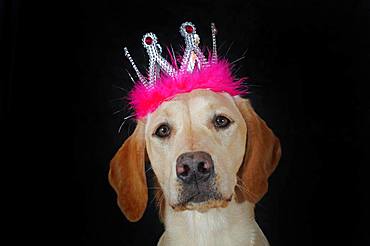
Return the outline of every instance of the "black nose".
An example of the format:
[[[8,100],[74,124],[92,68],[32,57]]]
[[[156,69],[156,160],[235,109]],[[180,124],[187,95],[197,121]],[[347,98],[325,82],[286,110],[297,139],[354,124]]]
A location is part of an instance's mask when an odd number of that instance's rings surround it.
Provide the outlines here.
[[[205,152],[199,151],[197,152],[189,152],[181,154],[177,159],[176,166],[176,171],[177,177],[185,183],[189,184],[190,183],[207,181],[210,176],[214,174],[214,168],[213,161],[210,155]]]

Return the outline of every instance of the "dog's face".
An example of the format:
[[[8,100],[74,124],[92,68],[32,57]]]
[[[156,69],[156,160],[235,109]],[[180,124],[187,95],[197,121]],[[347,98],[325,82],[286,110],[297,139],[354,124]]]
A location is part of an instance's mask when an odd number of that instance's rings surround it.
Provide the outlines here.
[[[118,195],[118,203],[122,211],[130,221],[136,221],[141,218],[146,207],[148,197],[147,190],[144,165],[146,152],[148,156],[164,197],[164,201],[176,211],[193,209],[204,212],[214,207],[226,207],[231,199],[241,202],[245,200],[255,203],[267,192],[268,185],[267,180],[277,164],[280,157],[280,146],[279,141],[265,123],[254,111],[248,100],[237,97],[233,97],[226,93],[216,93],[209,90],[195,90],[189,93],[179,95],[169,101],[163,103],[143,120],[139,120],[134,133],[128,138],[112,160],[109,178],[111,184]]]
[[[233,97],[226,93],[215,93],[208,90],[196,90],[189,93],[180,95],[170,101],[165,102],[153,113],[147,117],[145,132],[146,148],[152,167],[164,194],[165,199],[171,207],[178,210],[189,209],[205,210],[212,207],[225,206],[232,198],[237,181],[237,174],[244,157],[247,132],[247,127],[243,117],[236,104]]]

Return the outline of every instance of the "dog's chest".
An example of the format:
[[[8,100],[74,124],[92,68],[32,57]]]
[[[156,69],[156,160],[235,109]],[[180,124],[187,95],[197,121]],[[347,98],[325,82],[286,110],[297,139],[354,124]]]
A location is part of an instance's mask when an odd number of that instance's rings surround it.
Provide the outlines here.
[[[249,246],[256,245],[258,246],[269,245],[254,219],[253,208],[241,207],[235,205],[237,204],[229,204],[232,205],[225,209],[213,209],[205,213],[201,213],[193,211],[185,211],[180,214],[178,213],[168,213],[166,220],[166,230],[158,243],[159,246],[164,246],[175,245],[179,246],[183,245],[206,246],[229,246],[244,245]]]

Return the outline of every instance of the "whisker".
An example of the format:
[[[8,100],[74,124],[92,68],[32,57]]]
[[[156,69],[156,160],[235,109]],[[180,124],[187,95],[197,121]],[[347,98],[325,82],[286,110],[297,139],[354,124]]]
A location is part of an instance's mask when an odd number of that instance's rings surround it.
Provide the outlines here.
[[[237,180],[240,181],[240,185],[244,186],[245,188],[246,186],[246,185],[243,180],[243,179],[238,176],[237,175]]]
[[[152,166],[148,168],[145,172],[146,173],[151,170],[152,170]]]
[[[154,196],[152,200],[151,200],[149,204],[152,205],[153,202],[156,201],[156,205],[155,203],[156,207],[163,199],[163,194],[162,192],[157,192]],[[160,190],[160,189],[161,188],[157,189]],[[157,194],[159,193],[159,195]]]
[[[160,209],[161,209],[160,205],[164,199],[164,195],[163,192],[157,192],[155,196],[155,197],[157,201],[156,206]]]
[[[240,66],[232,73],[237,74],[238,73],[242,66]]]
[[[250,48],[245,48],[247,49],[243,52],[241,57],[237,59],[230,63],[232,64],[236,63],[246,58],[247,56],[246,55],[249,49]]]
[[[230,63],[233,64],[242,60],[246,58],[246,56],[243,56],[237,59]]]
[[[240,182],[239,185],[237,181],[237,185],[240,189],[248,194],[253,196],[253,194],[251,194],[243,180],[239,177],[237,177],[237,180]]]
[[[245,190],[245,187],[242,185],[237,183],[236,186],[242,190]]]
[[[112,85],[112,87],[119,89],[127,93],[129,91],[125,89],[116,85]]]
[[[224,41],[219,45],[218,50],[221,50],[222,48],[226,43],[226,41]]]
[[[134,127],[131,123],[131,125],[128,125],[127,130],[127,134],[128,136],[131,135],[132,131],[133,133],[133,128],[135,128],[135,125]]]
[[[124,99],[124,97],[121,97],[112,99],[108,100],[111,102],[119,101],[123,101]]]
[[[111,115],[115,115],[125,110],[124,108],[119,110],[118,110],[112,113],[114,114]]]
[[[134,118],[134,115],[130,115],[125,117],[124,118],[124,119],[120,126],[118,130],[118,133],[120,133],[122,128],[128,119],[132,118],[133,116]]]
[[[247,187],[243,180],[241,178],[237,177],[237,179],[240,183],[239,185],[237,181],[237,183],[236,186],[249,195],[253,197],[256,196],[250,192]],[[260,207],[264,209],[265,209],[267,208],[258,203],[256,203],[256,206]]]
[[[134,114],[133,114],[126,116],[124,119],[126,120],[130,118],[134,117]]]
[[[152,200],[151,200],[149,204],[152,205],[152,204],[156,199],[155,195]]]
[[[130,73],[126,68],[125,70],[129,76],[132,82],[135,84],[135,81]]]
[[[232,41],[225,54],[225,56],[227,56],[229,51],[230,51],[230,50],[234,43],[234,41]]]
[[[242,53],[242,56],[246,56],[247,52],[248,52],[249,48],[245,48],[247,49]]]
[[[239,184],[236,184],[236,185],[240,190],[248,192],[245,187]]]
[[[118,130],[118,133],[120,133],[122,128],[124,125],[126,121],[127,120],[123,120],[123,121],[120,126]]]
[[[263,87],[261,85],[251,84],[246,84],[250,87]]]

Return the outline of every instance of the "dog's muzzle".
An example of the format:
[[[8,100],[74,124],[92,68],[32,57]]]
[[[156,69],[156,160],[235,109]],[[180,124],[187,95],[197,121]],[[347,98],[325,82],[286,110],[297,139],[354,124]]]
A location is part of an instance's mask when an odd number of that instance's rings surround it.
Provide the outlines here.
[[[214,165],[213,161],[211,157],[208,153],[201,151],[196,152],[189,152],[181,154],[177,159],[176,166],[176,172],[179,182],[181,185],[182,189],[179,195],[180,204],[194,203],[198,203],[221,198],[220,195],[217,191],[215,183],[215,176]]]

